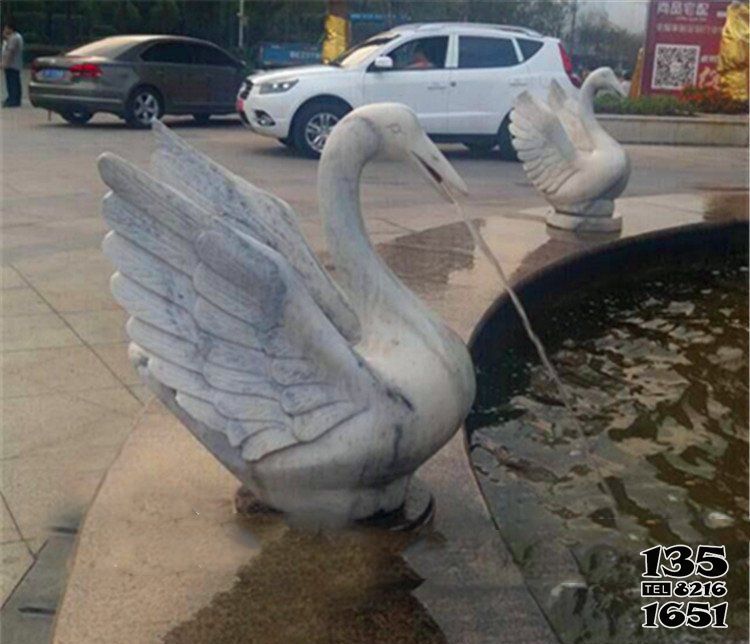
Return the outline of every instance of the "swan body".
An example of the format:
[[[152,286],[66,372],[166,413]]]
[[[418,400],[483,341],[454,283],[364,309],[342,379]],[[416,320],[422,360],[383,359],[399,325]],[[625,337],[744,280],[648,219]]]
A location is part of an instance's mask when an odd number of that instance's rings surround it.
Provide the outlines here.
[[[598,68],[587,77],[581,88],[577,98],[569,96],[556,80],[551,81],[547,105],[525,92],[521,93],[516,100],[511,116],[510,130],[515,148],[530,181],[545,197],[554,208],[557,222],[580,218],[611,217],[614,212],[614,201],[625,189],[630,173],[630,163],[626,151],[597,122],[594,112],[594,97],[598,90],[611,89],[623,95],[620,84],[610,68]]]
[[[413,112],[401,105],[383,104],[356,109],[337,125],[320,160],[318,188],[329,246],[342,285],[333,281],[305,242],[289,205],[234,175],[187,145],[159,122],[154,125],[157,144],[149,174],[108,153],[99,159],[100,176],[112,191],[104,198],[103,214],[111,229],[102,248],[117,269],[111,280],[112,294],[129,313],[130,356],[140,376],[198,439],[265,504],[289,514],[324,515],[349,521],[396,509],[403,503],[411,474],[455,433],[470,408],[475,389],[473,366],[464,343],[410,292],[383,263],[368,240],[359,207],[359,180],[364,165],[381,155],[412,161],[441,192],[447,185],[465,192],[465,184],[422,131]]]

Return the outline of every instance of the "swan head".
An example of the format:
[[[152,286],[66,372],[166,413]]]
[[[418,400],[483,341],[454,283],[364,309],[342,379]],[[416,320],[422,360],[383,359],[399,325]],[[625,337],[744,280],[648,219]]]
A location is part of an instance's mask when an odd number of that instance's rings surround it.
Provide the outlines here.
[[[621,83],[611,68],[607,67],[601,67],[590,73],[585,80],[585,84],[589,85],[593,88],[594,92],[610,90],[623,97],[627,97]]]
[[[407,106],[397,103],[379,103],[361,107],[348,114],[337,126],[332,136],[341,128],[342,134],[347,124],[358,120],[366,123],[375,135],[370,159],[376,157],[407,161],[416,167],[441,196],[452,202],[452,190],[467,194],[468,189],[464,181],[450,163],[426,134],[421,126],[415,113]],[[331,142],[330,138],[322,155],[325,156]]]

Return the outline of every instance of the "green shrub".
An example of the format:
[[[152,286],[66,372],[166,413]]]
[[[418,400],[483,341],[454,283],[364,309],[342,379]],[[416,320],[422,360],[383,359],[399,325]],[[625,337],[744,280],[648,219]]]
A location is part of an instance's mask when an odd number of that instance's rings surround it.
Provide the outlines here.
[[[636,98],[625,98],[612,94],[600,94],[595,99],[594,106],[595,112],[609,114],[651,115],[660,116],[686,116],[693,115],[695,111],[693,105],[684,102],[673,96],[662,95],[650,96],[643,96]]]

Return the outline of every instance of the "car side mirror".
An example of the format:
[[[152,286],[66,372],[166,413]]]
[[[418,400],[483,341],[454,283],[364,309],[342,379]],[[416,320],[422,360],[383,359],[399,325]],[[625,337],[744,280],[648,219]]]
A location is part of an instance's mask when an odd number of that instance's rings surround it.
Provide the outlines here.
[[[390,56],[384,55],[376,57],[374,61],[373,66],[374,70],[382,70],[393,69],[394,65],[393,59]]]

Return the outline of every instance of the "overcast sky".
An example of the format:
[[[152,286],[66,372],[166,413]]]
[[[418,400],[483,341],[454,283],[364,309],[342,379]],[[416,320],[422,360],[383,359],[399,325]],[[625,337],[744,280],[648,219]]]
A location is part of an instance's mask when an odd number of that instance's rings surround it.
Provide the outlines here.
[[[644,31],[648,2],[647,0],[578,0],[579,10],[582,12],[593,9],[605,9],[613,23],[634,32],[640,32]]]

